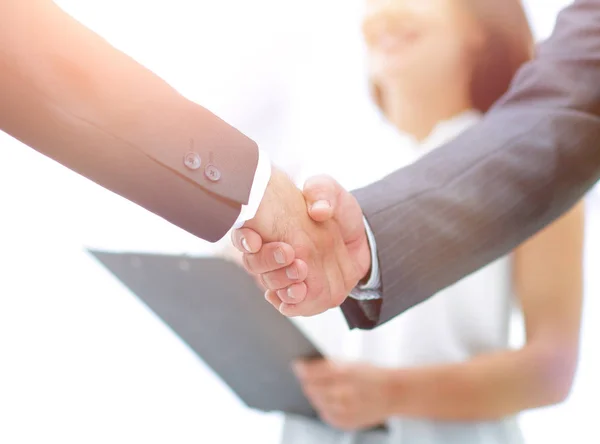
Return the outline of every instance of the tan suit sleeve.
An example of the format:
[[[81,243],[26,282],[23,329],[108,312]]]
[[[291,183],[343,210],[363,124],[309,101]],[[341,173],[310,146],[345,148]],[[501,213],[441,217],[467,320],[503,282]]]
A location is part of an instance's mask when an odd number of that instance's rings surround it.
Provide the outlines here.
[[[247,203],[258,159],[258,148],[254,142],[208,111],[184,98],[165,82],[73,19],[49,0],[3,0],[0,5],[0,129],[40,152],[109,189],[142,206],[193,234],[210,241],[216,241],[226,233],[240,213],[241,205]],[[26,167],[14,165],[26,174]]]

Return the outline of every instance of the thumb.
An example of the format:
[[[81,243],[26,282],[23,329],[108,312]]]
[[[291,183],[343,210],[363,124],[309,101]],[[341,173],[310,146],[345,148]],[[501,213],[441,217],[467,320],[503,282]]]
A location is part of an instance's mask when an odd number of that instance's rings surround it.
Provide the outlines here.
[[[331,177],[324,175],[320,175],[309,178],[304,184],[303,193],[307,206],[309,215],[315,222],[324,222],[331,219],[334,215],[334,211],[336,204],[338,183]]]
[[[335,219],[339,226],[345,243],[350,243],[364,236],[364,227],[362,210],[353,195],[343,188],[336,180],[329,176],[323,175],[308,178],[304,185],[303,194],[307,204],[310,217],[317,222],[323,222],[331,219]]]

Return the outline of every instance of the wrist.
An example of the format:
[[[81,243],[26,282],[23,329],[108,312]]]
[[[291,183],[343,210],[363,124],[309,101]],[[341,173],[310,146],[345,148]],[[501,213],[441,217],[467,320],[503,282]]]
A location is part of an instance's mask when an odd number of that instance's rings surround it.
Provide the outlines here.
[[[247,204],[242,205],[238,216],[232,228],[236,229],[241,227],[249,220],[254,218],[263,199],[269,182],[270,181],[273,168],[268,155],[265,151],[258,149],[258,161],[250,191]]]
[[[244,227],[250,228],[259,233],[265,242],[272,242],[283,238],[283,230],[287,227],[281,222],[285,221],[289,224],[288,215],[293,214],[293,208],[301,204],[306,213],[306,206],[302,194],[284,172],[275,167],[271,167],[271,175],[261,202],[254,217],[245,223]]]
[[[276,188],[279,177],[279,171],[273,166],[271,166],[271,170],[270,177],[261,201],[254,216],[243,224],[244,227],[257,231],[261,228],[264,228],[265,222],[269,212],[272,208],[271,206],[274,199],[274,188]]]

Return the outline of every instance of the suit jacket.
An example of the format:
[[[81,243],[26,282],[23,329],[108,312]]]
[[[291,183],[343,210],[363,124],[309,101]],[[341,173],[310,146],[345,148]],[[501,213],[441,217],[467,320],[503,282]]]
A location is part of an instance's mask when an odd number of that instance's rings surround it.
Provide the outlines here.
[[[0,4],[0,129],[35,149],[103,186],[133,201],[193,234],[210,241],[216,241],[226,233],[240,213],[241,205],[247,203],[258,159],[258,150],[255,143],[206,110],[184,98],[163,81],[67,15],[50,0],[2,0]],[[26,174],[27,166],[15,166]]]
[[[383,299],[376,302],[364,302],[348,299],[342,307],[351,327],[373,328],[425,300],[440,290],[507,253],[568,210],[600,178],[600,0],[575,0],[574,4],[560,14],[553,37],[539,47],[535,59],[520,70],[509,91],[478,125],[416,163],[354,193],[375,235],[381,271]]]

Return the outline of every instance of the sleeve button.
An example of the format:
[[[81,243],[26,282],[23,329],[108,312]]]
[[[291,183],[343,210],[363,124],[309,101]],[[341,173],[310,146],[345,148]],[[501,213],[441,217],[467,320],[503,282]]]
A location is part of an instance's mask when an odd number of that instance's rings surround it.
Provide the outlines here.
[[[202,162],[200,157],[197,153],[192,152],[188,153],[184,156],[184,164],[188,169],[192,170],[196,170],[200,168]]]
[[[219,169],[216,166],[212,165],[207,165],[205,169],[205,175],[207,179],[213,182],[215,182],[219,181],[221,177],[221,173]]]

